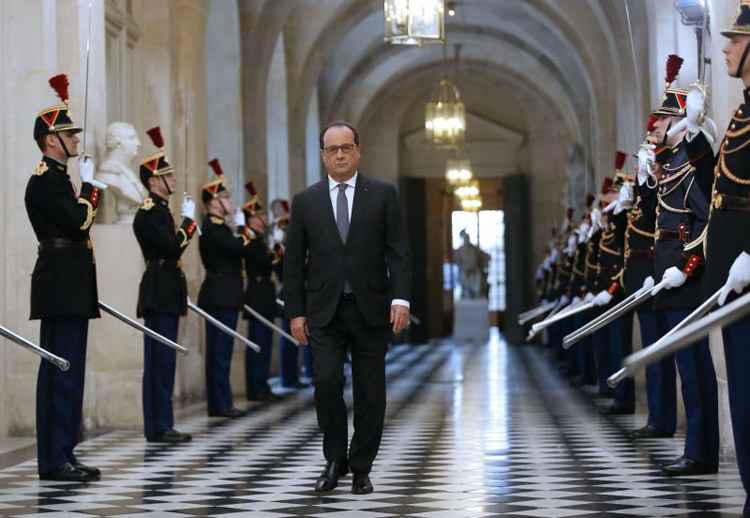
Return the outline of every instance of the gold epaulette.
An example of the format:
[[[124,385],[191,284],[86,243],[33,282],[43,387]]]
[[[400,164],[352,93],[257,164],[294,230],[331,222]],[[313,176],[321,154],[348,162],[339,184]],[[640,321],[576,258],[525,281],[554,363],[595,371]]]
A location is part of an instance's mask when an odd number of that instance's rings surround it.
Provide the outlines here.
[[[46,172],[50,169],[49,168],[46,162],[42,161],[41,160],[37,166],[36,166],[34,171],[33,174],[35,176],[41,176]]]
[[[146,197],[141,207],[141,209],[147,211],[152,209],[155,205],[155,204],[152,198],[148,197]]]
[[[209,219],[211,222],[212,223],[218,225],[222,225],[224,224],[224,220],[221,218],[213,216],[210,216]]]

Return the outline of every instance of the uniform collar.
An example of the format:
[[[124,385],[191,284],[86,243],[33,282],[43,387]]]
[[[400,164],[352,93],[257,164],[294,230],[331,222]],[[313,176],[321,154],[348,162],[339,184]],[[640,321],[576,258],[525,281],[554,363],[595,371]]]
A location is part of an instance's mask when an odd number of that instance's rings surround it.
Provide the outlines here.
[[[168,201],[163,198],[157,194],[151,191],[149,193],[149,197],[151,197],[156,204],[160,206],[168,207]]]
[[[333,191],[341,183],[345,183],[353,189],[355,189],[358,175],[358,171],[355,171],[355,174],[348,180],[344,182],[338,182],[329,175],[328,178],[329,191]]]
[[[50,170],[60,172],[67,172],[67,164],[60,162],[53,158],[47,155],[43,155],[42,159],[47,165]]]

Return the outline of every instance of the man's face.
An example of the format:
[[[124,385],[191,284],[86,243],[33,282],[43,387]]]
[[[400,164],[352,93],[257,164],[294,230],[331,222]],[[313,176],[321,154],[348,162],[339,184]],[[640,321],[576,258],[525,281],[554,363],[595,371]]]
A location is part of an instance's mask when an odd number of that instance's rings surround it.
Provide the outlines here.
[[[249,226],[255,231],[262,234],[265,232],[266,226],[266,222],[264,216],[255,214],[251,217],[249,221]]]
[[[47,136],[47,143],[48,149],[55,149],[59,157],[70,158],[65,156],[65,152],[58,139],[62,140],[71,158],[78,155],[78,151],[77,147],[80,140],[79,139],[77,133],[73,132],[59,132],[59,133]]]
[[[360,152],[359,148],[354,141],[354,134],[348,127],[334,127],[325,132],[324,139],[324,147],[322,151],[323,160],[328,174],[335,179],[347,179],[355,173],[358,167],[360,159]]]
[[[750,36],[734,35],[729,38],[722,50],[725,57],[725,63],[727,67],[727,71],[730,76],[736,77],[737,71],[743,54],[747,45],[750,40]],[[740,71],[740,76],[743,71]],[[748,66],[746,62],[745,67]]]

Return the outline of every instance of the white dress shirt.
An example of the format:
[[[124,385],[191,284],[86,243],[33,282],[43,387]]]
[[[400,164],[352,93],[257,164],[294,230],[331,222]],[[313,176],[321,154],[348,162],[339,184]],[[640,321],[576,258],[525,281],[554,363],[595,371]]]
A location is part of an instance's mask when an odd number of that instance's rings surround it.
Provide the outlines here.
[[[344,182],[349,186],[345,191],[345,195],[347,199],[349,219],[351,225],[351,221],[353,205],[358,172],[354,172],[356,173],[348,180]],[[334,217],[335,221],[337,217],[337,201],[339,190],[338,186],[340,182],[336,182],[329,174],[328,178],[329,186],[329,193]],[[411,307],[409,301],[398,299],[392,299],[392,305],[399,305],[407,308]]]

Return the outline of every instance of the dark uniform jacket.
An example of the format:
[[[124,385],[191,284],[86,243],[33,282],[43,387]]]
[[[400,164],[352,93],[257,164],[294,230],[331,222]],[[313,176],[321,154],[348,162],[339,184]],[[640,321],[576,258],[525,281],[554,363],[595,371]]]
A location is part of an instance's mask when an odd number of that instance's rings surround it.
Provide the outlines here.
[[[625,234],[627,223],[627,211],[623,211],[618,214],[610,213],[608,226],[603,230],[599,246],[599,273],[598,286],[600,290],[606,290],[616,298],[622,297],[622,273],[624,261],[624,252]]]
[[[166,200],[150,192],[143,205],[137,212],[133,224],[134,232],[142,251],[146,264],[146,268],[140,284],[137,311],[137,316],[142,317],[148,313],[165,313],[177,315],[185,315],[187,311],[187,291],[186,280],[179,260],[197,229],[197,225],[191,218],[184,218],[179,229],[175,230],[175,223]]]
[[[203,309],[225,309],[230,308],[239,310],[242,306],[244,301],[243,280],[243,259],[247,257],[251,241],[246,233],[236,236],[221,218],[208,215],[204,221],[202,227],[202,234],[199,239],[199,248],[206,274],[199,293],[198,304]]]
[[[587,249],[587,243],[581,241],[577,246],[574,258],[570,286],[570,290],[573,296],[577,296],[583,298],[586,294],[586,289],[585,264]]]
[[[558,298],[562,296],[566,296],[570,299],[572,295],[569,290],[569,285],[572,274],[572,269],[574,257],[569,257],[565,252],[561,252],[558,259],[557,275],[556,276],[554,288],[555,298]]]
[[[720,147],[716,160],[707,160],[713,158],[712,149],[702,133],[697,134],[687,145],[691,160],[701,175],[705,175],[713,178],[712,200],[708,228],[704,240],[694,243],[705,250],[706,263],[704,299],[722,287],[726,281],[730,267],[738,255],[744,251],[750,254],[750,89],[745,89],[744,94],[744,102],[734,114]]]
[[[80,195],[76,196],[67,171],[67,166],[45,156],[36,168],[27,185],[25,196],[25,204],[30,221],[39,243],[38,258],[32,274],[30,318],[74,317],[99,318],[96,272],[93,247],[88,233],[95,217],[99,199],[99,190],[89,183],[82,183]]]
[[[654,272],[655,246],[654,242],[656,219],[656,211],[657,199],[656,188],[650,188],[645,184],[635,186],[635,202],[627,217],[627,228],[625,236],[625,260],[623,282],[626,294],[630,295],[641,288],[646,278],[650,276],[657,282]]]
[[[276,289],[272,279],[274,265],[278,260],[275,253],[270,250],[264,236],[256,234],[254,231],[250,230],[251,243],[248,247],[247,254],[244,259],[247,282],[244,303],[252,308],[268,319],[273,319],[278,312],[276,302]]]
[[[602,229],[597,229],[588,240],[587,245],[587,250],[585,262],[586,286],[587,292],[596,295],[601,289],[599,285],[599,276],[600,270],[598,261],[599,249],[599,245],[602,233]]]
[[[709,202],[708,193],[702,187],[705,183],[702,177],[696,176],[696,169],[689,161],[684,139],[680,144],[674,147],[662,166],[663,175],[659,180],[657,196],[655,243],[655,279],[657,283],[661,280],[665,270],[673,266],[684,269],[693,256],[702,258],[702,249],[698,246],[687,252],[686,247],[691,241],[699,239],[705,228],[708,218]],[[692,309],[698,306],[703,300],[700,282],[701,268],[693,272],[683,286],[669,290],[663,290],[654,298],[654,308],[659,310],[680,309]]]

